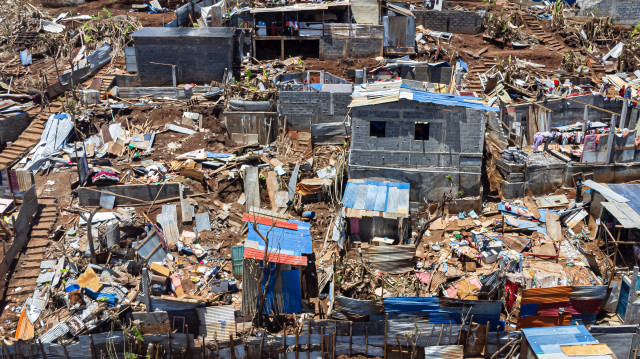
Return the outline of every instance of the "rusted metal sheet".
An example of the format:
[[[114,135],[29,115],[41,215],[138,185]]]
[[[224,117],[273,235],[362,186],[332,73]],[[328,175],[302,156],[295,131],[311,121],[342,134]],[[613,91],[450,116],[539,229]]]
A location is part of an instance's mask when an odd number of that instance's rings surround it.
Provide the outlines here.
[[[236,330],[235,313],[234,305],[227,305],[225,306],[221,306],[197,308],[196,310],[200,324],[200,334],[205,336],[206,340],[212,340],[223,341],[228,340],[230,334],[235,335]]]

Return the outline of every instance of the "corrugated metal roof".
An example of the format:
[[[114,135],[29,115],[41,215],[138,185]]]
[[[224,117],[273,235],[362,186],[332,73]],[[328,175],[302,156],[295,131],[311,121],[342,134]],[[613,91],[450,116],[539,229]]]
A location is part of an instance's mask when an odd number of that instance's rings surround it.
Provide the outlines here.
[[[396,81],[374,86],[370,84],[356,86],[352,95],[352,101],[348,107],[355,107],[373,105],[392,102],[395,102],[401,99],[425,103],[432,103],[445,106],[455,106],[469,108],[484,111],[499,112],[499,108],[485,105],[482,98],[424,91],[424,90],[415,89],[405,85],[400,81]]]
[[[535,328],[521,329],[530,346],[532,351],[540,358],[548,358],[552,356],[560,358],[566,357],[561,349],[561,345],[596,344],[598,343],[583,325],[574,325],[572,326],[563,326]]]
[[[385,312],[390,313],[411,313],[415,314],[428,315],[430,323],[439,323],[443,324],[450,323],[461,323],[463,316],[474,315],[474,322],[483,323],[490,322],[491,328],[495,329],[499,322],[502,305],[502,301],[488,301],[464,300],[435,297],[391,297],[384,299]]]
[[[640,184],[606,184],[612,191],[628,200],[627,205],[633,209],[636,213],[640,213]]]
[[[205,38],[229,38],[234,37],[235,29],[230,27],[205,27],[193,28],[171,27],[144,27],[129,35],[134,38],[171,38],[182,37]]]
[[[307,11],[326,10],[331,7],[340,6],[348,6],[352,3],[345,1],[338,1],[330,3],[310,4],[304,4],[304,3],[292,5],[275,7],[263,8],[255,8],[250,11],[252,13],[287,12],[302,11]]]
[[[295,265],[307,266],[307,259],[302,254],[313,253],[311,236],[310,231],[310,224],[306,222],[289,220],[289,222],[298,224],[298,230],[293,230],[284,228],[274,227],[268,225],[256,224],[258,231],[269,239],[269,246],[267,251],[272,254],[270,261]],[[247,238],[245,241],[245,247],[244,258],[252,258],[261,259],[264,254],[265,246],[265,242],[256,231],[253,225],[249,225]]]
[[[578,299],[582,300],[599,299],[603,299],[606,297],[607,289],[607,285],[592,285],[590,286],[573,286],[571,294],[569,299]]]
[[[425,358],[429,359],[436,358],[444,358],[448,359],[459,358],[464,358],[464,353],[463,346],[459,345],[447,345],[445,346],[433,346],[425,347]]]
[[[611,189],[606,185],[601,184],[596,182],[592,180],[587,180],[583,182],[583,185],[588,187],[600,193],[609,201],[624,203],[628,202],[629,200],[623,196],[622,196]]]
[[[415,245],[393,245],[391,246],[372,246],[366,249],[363,253],[363,259],[372,266],[390,274],[400,274],[408,272],[414,269],[413,257],[415,256]]]
[[[640,217],[627,203],[601,202],[602,206],[625,228],[629,229],[633,229],[640,228]]]
[[[383,304],[381,300],[362,300],[350,298],[338,295],[336,295],[334,305],[334,313],[337,311],[347,313],[352,313],[360,315],[379,315],[384,313],[384,308]]]
[[[236,335],[235,309],[233,305],[226,305],[224,306],[219,306],[196,308],[196,310],[200,324],[199,333],[205,336],[207,340],[228,341],[230,334]]]
[[[409,210],[409,200],[410,184],[398,182],[384,182],[368,180],[349,180],[345,189],[342,201],[344,207],[360,210],[383,212],[404,217],[408,216]]]

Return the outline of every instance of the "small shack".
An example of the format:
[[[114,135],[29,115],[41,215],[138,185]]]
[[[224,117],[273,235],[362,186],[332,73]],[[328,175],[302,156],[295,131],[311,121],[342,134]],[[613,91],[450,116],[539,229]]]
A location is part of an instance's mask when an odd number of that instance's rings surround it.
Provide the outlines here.
[[[409,183],[391,182],[383,182],[371,180],[349,180],[346,187],[342,201],[345,211],[345,216],[348,220],[349,233],[352,239],[356,238],[363,242],[375,242],[379,244],[401,244],[408,237],[409,225],[409,195],[410,187]]]
[[[146,87],[151,86],[163,86],[188,83],[202,84],[214,81],[222,82],[225,71],[232,71],[235,50],[233,45],[235,29],[224,27],[185,28],[171,27],[145,27],[130,35],[135,41],[135,58],[141,85]]]
[[[298,313],[302,311],[302,300],[317,295],[317,278],[315,270],[310,229],[310,224],[305,222],[257,215],[247,213],[242,217],[248,226],[248,233],[244,244],[242,308],[244,314],[253,316],[258,309],[260,292],[264,290],[266,297],[262,313],[269,314]],[[267,259],[265,264],[265,249]],[[266,244],[264,238],[268,240]]]

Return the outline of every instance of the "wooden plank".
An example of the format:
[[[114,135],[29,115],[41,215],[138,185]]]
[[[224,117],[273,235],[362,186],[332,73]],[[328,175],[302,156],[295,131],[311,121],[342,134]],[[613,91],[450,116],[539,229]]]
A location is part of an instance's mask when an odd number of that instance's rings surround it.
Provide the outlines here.
[[[277,210],[276,197],[276,192],[279,186],[278,183],[278,177],[276,171],[267,171],[266,181],[267,189],[272,210]]]
[[[522,252],[530,242],[528,238],[516,235],[505,235],[502,237],[502,241],[508,246],[512,249],[518,251],[518,252]]]
[[[579,345],[573,345],[561,346],[561,349],[564,354],[568,356],[579,356],[604,355],[609,355],[613,353],[606,343],[600,343],[599,344]]]
[[[180,203],[182,218],[182,223],[189,223],[193,221],[194,213],[194,209],[193,205],[189,204],[186,200],[183,195],[183,191],[184,189],[181,183],[180,185]]]
[[[248,211],[252,208],[260,208],[260,201],[258,179],[258,167],[247,167],[244,171],[244,188],[246,200],[246,207]]]
[[[547,233],[550,238],[555,241],[559,241],[563,238],[562,234],[561,223],[560,225],[559,215],[555,213],[548,212],[545,217],[546,219],[546,223]]]

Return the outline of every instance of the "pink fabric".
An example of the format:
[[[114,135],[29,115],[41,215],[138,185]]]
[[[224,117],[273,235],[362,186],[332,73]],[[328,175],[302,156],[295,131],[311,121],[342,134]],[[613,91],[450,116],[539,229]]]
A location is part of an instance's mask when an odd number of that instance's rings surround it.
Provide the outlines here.
[[[356,235],[359,234],[359,219],[357,218],[349,218],[350,220],[350,225],[351,233],[352,235]]]
[[[424,272],[419,272],[415,273],[417,278],[423,283],[425,284],[429,284],[430,283],[431,275],[430,273]]]
[[[455,285],[447,287],[446,289],[447,295],[450,298],[458,298],[457,289],[459,285],[460,284],[455,284]]]

